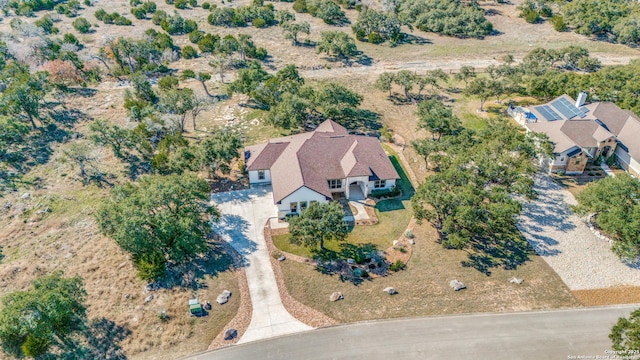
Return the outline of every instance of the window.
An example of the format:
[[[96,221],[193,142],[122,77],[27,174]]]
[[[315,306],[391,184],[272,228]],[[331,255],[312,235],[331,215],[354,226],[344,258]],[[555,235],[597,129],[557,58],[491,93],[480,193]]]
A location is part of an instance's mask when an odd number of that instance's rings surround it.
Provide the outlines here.
[[[328,180],[328,184],[330,189],[341,189],[342,187],[342,180],[340,179],[331,179],[333,180]]]
[[[305,201],[301,201],[300,204],[300,209],[301,213],[303,211],[307,208],[307,202]]]
[[[386,180],[375,180],[374,183],[374,188],[384,188],[386,185]]]
[[[564,162],[565,160],[564,156],[563,158],[562,156],[560,159],[560,162]]]
[[[290,205],[290,212],[293,213],[297,213],[297,204],[299,203],[295,202],[291,202]]]
[[[576,160],[575,158],[575,163],[576,165],[580,164],[581,160],[582,159],[578,158]]]
[[[263,170],[258,170],[258,179],[260,180],[264,180],[265,178],[265,171]]]

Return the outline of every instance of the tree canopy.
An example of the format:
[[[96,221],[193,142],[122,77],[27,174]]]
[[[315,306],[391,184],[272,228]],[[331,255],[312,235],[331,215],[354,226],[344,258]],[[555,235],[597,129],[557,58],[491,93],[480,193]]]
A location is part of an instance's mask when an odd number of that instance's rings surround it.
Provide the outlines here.
[[[141,177],[137,183],[130,183],[114,188],[111,198],[105,201],[96,214],[96,220],[102,233],[112,238],[125,251],[131,254],[132,259],[138,270],[138,274],[143,280],[154,281],[164,276],[167,261],[179,264],[184,263],[198,254],[206,252],[209,248],[207,237],[211,233],[210,221],[218,219],[219,213],[215,207],[209,204],[210,189],[208,183],[192,174],[187,173],[182,175],[169,175],[165,176],[149,175]]]
[[[53,348],[62,346],[73,333],[81,330],[86,320],[86,308],[84,302],[86,298],[86,293],[83,287],[82,279],[78,277],[64,278],[61,273],[57,272],[34,280],[30,289],[7,294],[1,300],[2,306],[0,310],[0,341],[3,349],[6,353],[19,358],[27,356],[36,358],[48,352]]]
[[[612,342],[612,348],[616,351],[628,351],[628,354],[634,354],[640,347],[640,309],[637,309],[630,314],[629,318],[620,317],[615,325],[613,326],[609,337]]]
[[[632,260],[640,255],[640,181],[626,173],[622,173],[614,177],[607,177],[597,182],[591,183],[581,192],[577,195],[578,205],[575,209],[582,213],[596,213],[595,222],[603,231],[612,236],[614,240],[613,251],[623,259]]]
[[[428,154],[436,152],[440,155],[436,174],[428,177],[418,188],[411,202],[417,219],[430,221],[438,230],[442,244],[447,248],[467,249],[470,259],[463,264],[490,274],[490,268],[498,266],[512,269],[527,260],[529,248],[526,241],[516,228],[517,216],[521,210],[521,205],[517,197],[535,198],[532,175],[538,170],[534,162],[538,154],[543,151],[542,144],[544,140],[523,134],[504,120],[495,120],[490,122],[487,129],[478,132],[462,129],[452,135],[443,135],[441,141],[447,146],[442,146],[437,142],[424,145],[432,147],[424,152]]]
[[[421,30],[449,36],[453,36],[463,38],[473,37],[474,38],[482,38],[492,33],[493,29],[493,24],[486,19],[484,10],[474,1],[465,2],[458,0],[411,0],[403,1],[397,8],[398,14],[404,23],[411,24]]]
[[[341,205],[337,202],[320,203],[316,202],[312,202],[306,210],[302,211],[300,215],[289,218],[290,230],[290,234],[289,241],[294,244],[303,245],[309,247],[314,247],[319,246],[320,250],[324,249],[324,242],[332,240],[343,241],[346,237],[348,233],[346,224],[344,220],[345,213]]]

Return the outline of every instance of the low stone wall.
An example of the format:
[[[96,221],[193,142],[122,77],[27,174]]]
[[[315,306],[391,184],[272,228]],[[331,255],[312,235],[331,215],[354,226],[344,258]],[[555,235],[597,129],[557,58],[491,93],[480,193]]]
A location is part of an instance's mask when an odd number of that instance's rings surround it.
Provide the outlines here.
[[[598,230],[595,226],[593,222],[593,217],[597,215],[597,213],[594,213],[587,216],[586,221],[589,228],[597,238],[607,241],[611,244],[615,243],[614,242],[613,240],[607,237],[599,231]]]

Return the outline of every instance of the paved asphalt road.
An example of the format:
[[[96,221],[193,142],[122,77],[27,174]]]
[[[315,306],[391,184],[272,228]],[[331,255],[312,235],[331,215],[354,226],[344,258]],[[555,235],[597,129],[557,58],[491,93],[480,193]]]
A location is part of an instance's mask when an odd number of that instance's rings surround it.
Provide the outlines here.
[[[297,334],[259,341],[194,355],[189,359],[200,360],[231,359],[235,360],[290,359],[313,360],[318,359],[395,359],[489,359],[493,360],[510,359],[567,359],[576,358],[606,359],[606,352],[611,346],[608,336],[610,329],[620,316],[626,316],[640,305],[620,306],[532,312],[444,316],[393,320],[362,323],[319,329]]]

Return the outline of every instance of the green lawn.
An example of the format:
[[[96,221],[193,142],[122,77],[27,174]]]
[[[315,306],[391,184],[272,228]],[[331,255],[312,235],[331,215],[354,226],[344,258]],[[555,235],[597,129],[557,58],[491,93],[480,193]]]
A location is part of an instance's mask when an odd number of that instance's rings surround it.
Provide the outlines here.
[[[389,199],[378,202],[375,209],[379,222],[374,225],[358,226],[351,228],[348,236],[346,242],[354,245],[371,243],[383,249],[391,246],[393,241],[399,238],[404,231],[412,216],[412,211],[410,199],[414,191],[413,187],[397,156],[393,150],[384,147],[391,154],[390,159],[400,177],[396,184],[402,191],[402,195],[401,199]],[[312,249],[302,246],[300,246],[289,243],[289,234],[273,236],[274,245],[280,250],[301,256],[312,257]],[[337,241],[330,241],[325,243],[325,248],[335,251],[341,250]]]

